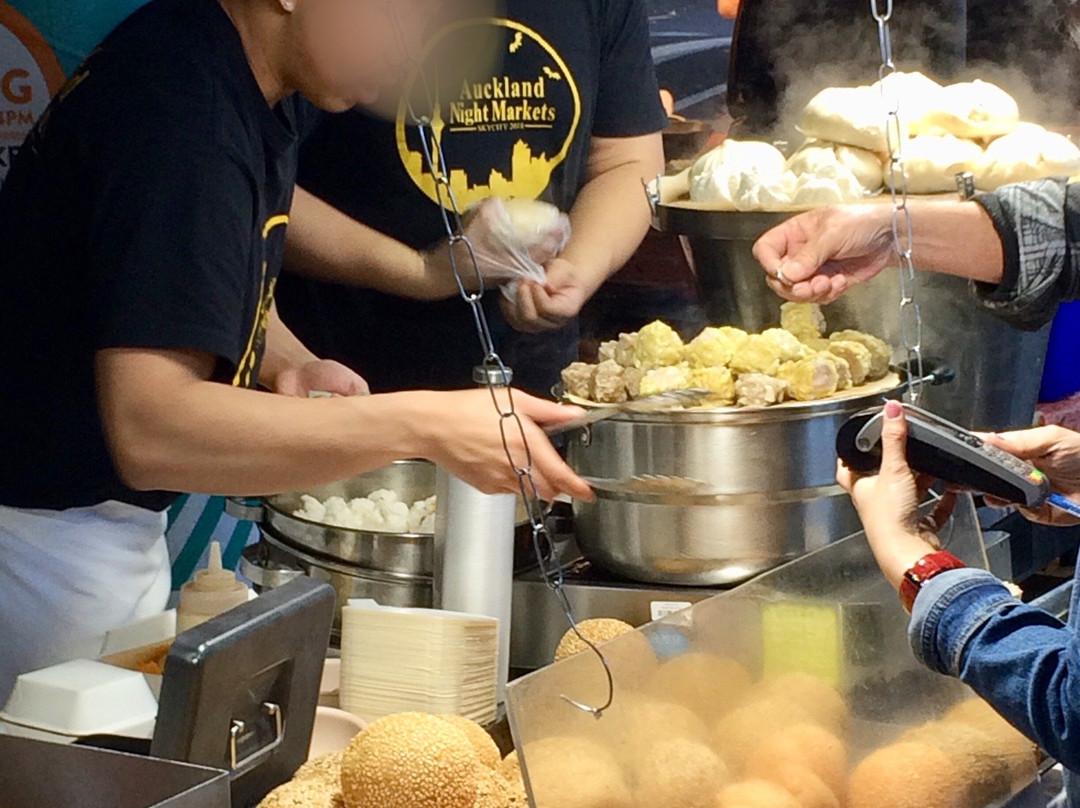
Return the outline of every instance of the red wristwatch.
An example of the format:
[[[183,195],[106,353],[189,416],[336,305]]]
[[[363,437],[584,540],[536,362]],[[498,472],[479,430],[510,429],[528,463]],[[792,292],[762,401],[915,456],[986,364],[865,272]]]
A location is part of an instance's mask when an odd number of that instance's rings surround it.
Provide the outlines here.
[[[947,551],[938,551],[926,555],[918,561],[904,574],[899,592],[900,600],[903,607],[910,614],[917,596],[923,585],[936,576],[948,571],[964,568],[966,564]]]

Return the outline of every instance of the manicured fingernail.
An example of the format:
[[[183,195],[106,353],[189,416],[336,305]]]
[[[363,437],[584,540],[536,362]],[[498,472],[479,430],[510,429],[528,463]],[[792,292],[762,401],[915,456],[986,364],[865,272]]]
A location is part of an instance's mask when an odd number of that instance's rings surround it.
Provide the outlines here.
[[[899,419],[903,413],[903,408],[900,402],[893,400],[889,400],[885,406],[885,413],[887,418],[892,420]]]

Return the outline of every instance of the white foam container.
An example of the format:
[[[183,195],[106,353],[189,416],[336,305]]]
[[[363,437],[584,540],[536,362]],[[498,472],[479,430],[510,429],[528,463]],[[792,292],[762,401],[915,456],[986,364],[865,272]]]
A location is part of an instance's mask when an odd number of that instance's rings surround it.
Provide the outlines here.
[[[158,707],[154,694],[142,674],[92,660],[75,660],[19,676],[12,694],[0,715],[0,731],[9,735],[61,742],[71,742],[82,737],[105,734],[141,738],[151,738]]]

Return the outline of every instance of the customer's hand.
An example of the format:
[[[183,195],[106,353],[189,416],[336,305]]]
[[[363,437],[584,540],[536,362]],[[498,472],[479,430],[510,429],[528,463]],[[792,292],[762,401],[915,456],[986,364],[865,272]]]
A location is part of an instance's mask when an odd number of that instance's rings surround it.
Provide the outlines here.
[[[848,206],[816,209],[791,218],[762,235],[754,245],[753,252],[766,273],[769,286],[780,296],[795,301],[826,303],[833,302],[853,286],[873,278],[887,266],[892,252],[891,207],[877,204],[860,204]]]
[[[359,375],[341,363],[331,360],[318,360],[309,362],[298,367],[287,368],[278,373],[274,381],[274,391],[282,395],[305,398],[314,393],[327,393],[336,396],[368,395],[370,391],[367,382]]]
[[[982,436],[988,442],[1030,463],[1047,475],[1053,490],[1080,504],[1080,433],[1056,426],[1049,426],[1026,430]],[[1072,525],[1080,523],[1074,516],[1048,506],[1034,512],[1023,510],[1024,514],[1033,521],[1051,525]]]
[[[891,401],[886,404],[882,438],[882,463],[878,475],[859,475],[842,464],[838,468],[837,482],[849,492],[858,511],[875,558],[886,577],[895,588],[899,588],[903,576],[919,559],[938,548],[935,534],[948,518],[955,504],[956,494],[946,494],[930,517],[920,522],[918,509],[933,480],[917,476],[908,465],[906,458],[907,425],[900,402]]]
[[[531,455],[533,478],[541,497],[549,502],[561,493],[587,502],[593,499],[592,490],[561,458],[542,429],[546,425],[560,424],[582,415],[581,410],[536,398],[520,391],[513,391],[513,403],[520,420],[520,429],[513,419],[500,419],[489,391],[482,389],[456,392],[416,394],[421,407],[416,426],[421,433],[425,449],[424,456],[486,493],[519,493],[519,480],[505,453],[508,447],[517,468],[525,468]],[[506,412],[509,393],[504,389],[496,392],[500,408]]]
[[[575,267],[564,259],[555,258],[546,265],[547,279],[543,284],[529,280],[519,281],[516,297],[511,301],[504,297],[500,300],[504,315],[511,326],[518,331],[532,333],[554,330],[562,327],[579,314],[582,308],[594,292],[594,288],[585,282]]]

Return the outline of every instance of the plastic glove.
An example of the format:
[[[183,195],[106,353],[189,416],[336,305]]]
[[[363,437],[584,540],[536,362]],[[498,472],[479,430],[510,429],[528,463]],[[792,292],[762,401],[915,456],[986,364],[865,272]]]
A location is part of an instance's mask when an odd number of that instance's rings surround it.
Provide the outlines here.
[[[481,277],[485,284],[503,287],[508,300],[516,297],[516,280],[527,279],[543,283],[546,277],[544,267],[564,249],[570,238],[570,219],[551,205],[527,200],[507,200],[489,198],[472,207],[465,215],[464,232],[471,243]],[[470,291],[479,287],[468,249],[463,243],[455,246],[455,255],[462,280]],[[449,264],[449,255],[445,242],[428,254],[427,260]]]

